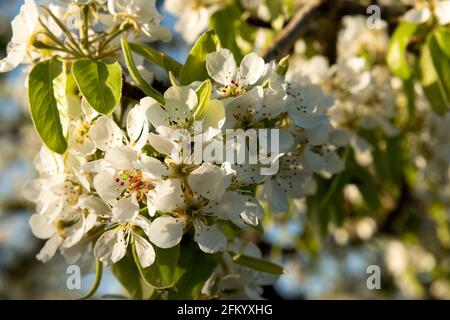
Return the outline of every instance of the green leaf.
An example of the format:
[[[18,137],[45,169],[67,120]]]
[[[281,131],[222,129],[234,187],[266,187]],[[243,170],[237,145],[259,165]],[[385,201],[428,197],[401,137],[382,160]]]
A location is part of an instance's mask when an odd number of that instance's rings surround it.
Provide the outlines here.
[[[426,43],[422,46],[419,64],[421,78],[421,82],[424,92],[434,111],[439,114],[443,115],[447,110],[449,104],[445,90],[443,86],[436,70],[435,69],[429,45],[431,40],[429,38]]]
[[[167,73],[171,72],[178,78],[182,68],[181,64],[172,58],[161,52],[150,47],[135,43],[128,43],[131,50],[145,59],[163,68]]]
[[[173,73],[169,71],[169,79],[172,86],[178,86],[180,85],[178,81]]]
[[[404,80],[410,79],[411,75],[411,71],[407,59],[407,47],[411,38],[415,33],[419,25],[410,23],[404,22],[398,26],[393,35],[391,39],[390,44],[387,55],[387,62],[390,68],[394,74]]]
[[[175,282],[175,271],[180,253],[180,246],[178,245],[175,247],[167,249],[162,249],[155,246],[154,248],[156,255],[155,262],[150,266],[146,268],[142,268],[136,250],[134,242],[133,245],[133,253],[135,262],[142,277],[147,284],[157,289],[169,288],[173,286]]]
[[[241,9],[235,4],[226,7],[218,11],[211,16],[210,21],[211,28],[215,31],[221,43],[222,47],[229,49],[233,54],[239,64],[243,57],[243,55],[238,45],[237,40],[241,35]]]
[[[57,101],[55,97],[55,91],[54,84],[64,71],[63,62],[56,57],[36,64],[30,73],[28,81],[28,93],[31,115],[33,122],[38,133],[44,144],[51,150],[57,153],[61,154],[65,152],[67,148],[67,143],[63,131],[60,114],[59,114]]]
[[[119,261],[110,267],[114,275],[129,293],[133,299],[142,299],[142,289],[140,281],[139,272],[131,253],[128,251],[124,258]]]
[[[446,55],[439,45],[436,39],[436,33],[434,33],[427,38],[427,43],[429,47],[430,52],[434,67],[438,76],[448,102],[450,99],[450,57]]]
[[[210,80],[208,79],[202,83],[196,91],[198,99],[198,104],[193,116],[194,119],[198,119],[202,114],[207,105],[210,100],[212,92],[212,85]]]
[[[438,44],[440,48],[446,55],[446,56],[450,58],[450,31],[446,28],[440,28],[434,32],[434,35]]]
[[[279,275],[285,273],[284,269],[280,266],[271,262],[249,256],[243,255],[238,254],[233,257],[233,261],[238,264],[247,267],[260,271],[268,273],[275,274]]]
[[[83,58],[78,60],[73,64],[72,73],[79,89],[83,96],[92,108],[98,112],[107,115],[111,113],[118,104],[120,100],[122,91],[122,70],[119,63],[117,61],[113,63],[101,61],[95,61]]]
[[[204,253],[197,248],[183,247],[181,253],[177,268],[176,267],[175,275],[176,283],[173,291],[169,292],[169,299],[184,300],[194,300],[198,298],[204,284],[210,276],[217,265],[217,262],[214,255]]]
[[[283,76],[287,73],[289,66],[289,60],[290,56],[288,55],[287,55],[280,60],[278,64],[277,71],[278,74]]]
[[[146,95],[153,98],[157,101],[162,105],[165,104],[163,95],[144,80],[144,79],[140,74],[135,64],[134,59],[131,52],[130,47],[125,37],[122,37],[121,42],[122,50],[125,61],[130,74],[133,79],[143,91]]]
[[[91,288],[87,294],[80,299],[81,300],[86,300],[93,296],[96,292],[98,289],[100,285],[103,273],[103,265],[101,261],[97,259],[96,260],[96,273],[94,282]]]
[[[207,54],[213,52],[217,51],[220,47],[220,43],[219,39],[213,31],[209,31],[200,36],[200,37],[195,44],[191,50],[185,63],[180,73],[180,85],[187,85],[195,81],[203,81],[209,78],[206,67],[206,58]]]

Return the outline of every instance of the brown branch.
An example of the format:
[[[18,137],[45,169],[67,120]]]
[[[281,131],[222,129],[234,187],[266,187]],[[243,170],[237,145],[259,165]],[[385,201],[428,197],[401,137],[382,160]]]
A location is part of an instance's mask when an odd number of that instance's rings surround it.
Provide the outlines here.
[[[299,38],[303,37],[307,30],[309,25],[320,16],[322,11],[324,11],[324,7],[328,7],[328,3],[325,1],[311,0],[311,2],[305,5],[299,10],[297,12],[290,21],[280,32],[276,38],[272,46],[269,47],[263,54],[264,59],[268,61],[276,59],[277,60],[288,54],[290,50],[294,47],[295,43]]]
[[[338,19],[348,15],[363,15],[368,16],[367,11],[368,6],[351,1],[330,1],[324,0],[320,1],[316,0],[311,2],[299,9],[290,21],[279,33],[274,42],[263,54],[266,61],[274,60],[278,60],[290,52],[294,46],[297,40],[305,36],[313,23],[320,18],[326,17],[335,12]],[[396,19],[404,14],[411,6],[393,5],[380,5],[381,13],[381,18],[388,21]]]
[[[411,7],[406,5],[378,5],[381,10],[381,19],[386,20],[396,19],[401,16],[405,14]],[[341,16],[350,15],[364,15],[368,16],[367,11],[368,6],[359,4],[352,1],[342,1],[339,7],[339,13]]]

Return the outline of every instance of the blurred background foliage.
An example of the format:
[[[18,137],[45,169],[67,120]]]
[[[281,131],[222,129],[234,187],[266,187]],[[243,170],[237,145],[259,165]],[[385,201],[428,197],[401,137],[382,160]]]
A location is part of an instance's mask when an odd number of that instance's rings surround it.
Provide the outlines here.
[[[450,288],[449,161],[444,157],[431,161],[436,151],[434,147],[446,144],[436,138],[446,138],[445,123],[434,127],[425,121],[430,110],[421,106],[420,96],[413,99],[404,93],[409,90],[397,90],[395,100],[399,111],[396,123],[400,126],[407,125],[409,130],[390,138],[377,131],[359,131],[361,135],[374,146],[371,166],[360,166],[352,150],[343,150],[342,155],[346,160],[346,170],[332,179],[318,178],[318,194],[301,201],[295,201],[287,213],[267,212],[264,223],[265,234],[260,238],[255,234],[248,234],[249,238],[258,242],[264,253],[285,266],[288,273],[280,278],[274,287],[265,288],[265,298],[306,299],[328,298],[333,299],[387,298],[392,299],[450,299]],[[60,256],[44,265],[36,260],[35,255],[43,244],[32,236],[28,226],[28,219],[33,208],[21,198],[22,184],[34,176],[32,160],[40,145],[31,123],[27,105],[24,72],[18,70],[0,77],[0,299],[16,299],[77,298],[87,291],[94,277],[92,261],[82,261],[80,265],[83,276],[81,291],[66,289],[66,264]],[[210,21],[226,47],[238,46],[235,50],[243,55],[254,50],[261,52],[272,42],[276,33],[306,0],[263,0],[271,15],[265,20],[255,18],[251,10],[244,10],[238,5],[226,6],[214,14]],[[333,64],[339,49],[337,30],[330,29],[329,21],[322,19],[315,23],[291,55],[291,65],[301,56],[325,55]],[[11,34],[10,22],[22,4],[22,0],[1,0],[0,5],[0,45],[3,57]],[[174,40],[169,44],[157,43],[153,44],[179,61],[184,61],[190,46],[175,32]],[[112,296],[124,294],[121,287],[110,274],[106,274],[97,296]],[[381,290],[369,290],[366,285],[368,265],[378,265],[381,269]],[[158,1],[164,16],[163,24],[173,30],[176,18],[163,11],[163,1]],[[159,81],[168,81],[156,68],[154,77]],[[221,16],[229,17],[230,24],[225,26],[221,24]],[[372,60],[385,63],[385,52]],[[397,23],[390,21],[388,32],[392,33]],[[412,118],[407,111],[412,108],[416,111]],[[422,142],[424,134],[434,138]],[[396,5],[399,1],[378,1]],[[399,83],[404,89],[409,83]],[[362,6],[371,4],[361,1]]]

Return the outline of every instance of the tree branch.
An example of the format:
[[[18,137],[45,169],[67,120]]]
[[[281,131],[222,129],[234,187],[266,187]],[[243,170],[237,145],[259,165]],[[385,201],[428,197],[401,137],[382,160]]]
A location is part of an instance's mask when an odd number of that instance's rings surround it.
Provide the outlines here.
[[[282,29],[272,45],[263,54],[263,56],[266,61],[277,60],[285,56],[294,47],[295,43],[299,38],[303,37],[307,30],[309,25],[320,16],[321,12],[330,5],[325,1],[311,0],[311,2],[303,6],[293,17],[286,26]]]
[[[330,1],[324,0],[320,1],[316,0],[312,1],[300,8],[289,22],[279,33],[274,42],[263,54],[264,59],[267,61],[280,59],[291,51],[297,40],[305,36],[311,25],[320,18],[325,17],[335,10],[338,20],[344,16],[349,15],[361,15],[368,16],[367,11],[368,6],[352,1]],[[381,18],[388,21],[399,18],[412,6],[398,5],[380,5],[381,13]]]

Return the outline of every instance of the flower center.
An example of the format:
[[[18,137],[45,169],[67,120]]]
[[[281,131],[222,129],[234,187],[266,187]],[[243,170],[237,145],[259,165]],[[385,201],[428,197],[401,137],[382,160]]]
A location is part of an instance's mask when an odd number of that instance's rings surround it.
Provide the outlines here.
[[[239,83],[233,80],[232,80],[230,84],[226,85],[226,86],[219,89],[219,91],[223,96],[224,98],[234,96],[238,96],[246,92],[246,89],[240,86]]]
[[[126,197],[136,194],[138,201],[145,199],[145,194],[154,188],[154,185],[144,178],[141,171],[139,170],[134,172],[124,171],[113,179],[116,184],[116,190],[123,188],[124,190],[122,195]]]
[[[89,135],[90,123],[88,122],[82,122],[82,123],[77,129],[74,134],[75,136],[76,143],[81,144],[83,144],[85,140]]]

